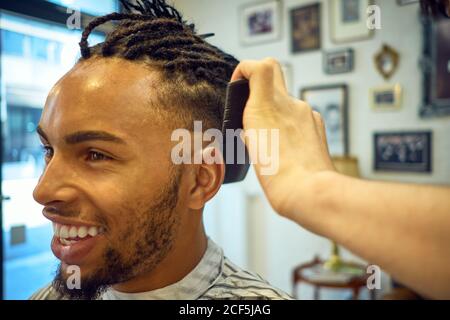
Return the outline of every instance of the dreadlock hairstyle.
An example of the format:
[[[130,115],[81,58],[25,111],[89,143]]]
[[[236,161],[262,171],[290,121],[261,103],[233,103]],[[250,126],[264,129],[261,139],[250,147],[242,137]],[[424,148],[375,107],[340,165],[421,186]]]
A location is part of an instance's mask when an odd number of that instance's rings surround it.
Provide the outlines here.
[[[123,13],[113,13],[99,17],[90,22],[82,34],[80,45],[81,57],[80,61],[86,60],[93,56],[108,57],[119,57],[129,60],[146,63],[151,66],[158,69],[164,76],[163,82],[158,90],[160,102],[166,105],[171,104],[178,104],[190,110],[177,110],[191,120],[205,120],[207,127],[221,128],[226,86],[233,72],[239,61],[204,40],[205,36],[197,35],[194,24],[188,24],[174,7],[167,4],[165,0],[137,0],[135,5],[127,0],[120,0],[127,12]],[[121,21],[106,38],[104,42],[89,48],[88,39],[90,34],[96,27],[110,21]],[[190,112],[190,116],[186,116],[186,112]]]

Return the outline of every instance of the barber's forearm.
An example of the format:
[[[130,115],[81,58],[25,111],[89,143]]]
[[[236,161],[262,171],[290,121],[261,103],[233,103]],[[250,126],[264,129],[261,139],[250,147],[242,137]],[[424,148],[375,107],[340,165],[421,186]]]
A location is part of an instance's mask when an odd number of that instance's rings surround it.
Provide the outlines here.
[[[312,231],[336,241],[371,263],[377,264],[397,279],[423,294],[437,298],[450,297],[450,251],[448,247],[450,243],[450,189],[419,185],[410,185],[369,181],[354,179],[330,172],[325,172],[316,175],[298,189],[299,209],[293,219]]]

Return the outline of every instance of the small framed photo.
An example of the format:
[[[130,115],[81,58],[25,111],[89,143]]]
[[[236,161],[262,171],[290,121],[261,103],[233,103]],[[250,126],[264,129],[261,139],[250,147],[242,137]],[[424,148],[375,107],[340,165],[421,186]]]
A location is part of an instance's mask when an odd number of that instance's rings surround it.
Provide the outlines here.
[[[398,84],[393,85],[386,85],[377,87],[370,89],[370,95],[369,93],[370,100],[370,104],[373,110],[378,111],[391,111],[400,109],[402,101],[402,87]]]
[[[337,85],[332,85],[308,87],[302,89],[300,95],[302,100],[308,103],[313,109],[321,114],[325,124],[328,144],[330,155],[335,156],[343,156],[349,154],[348,127],[348,88],[346,84],[335,84]]]
[[[331,19],[330,28],[332,41],[335,43],[343,43],[360,40],[368,39],[373,35],[373,31],[367,27],[367,16],[366,9],[372,4],[372,0],[330,0],[331,10]]]
[[[415,131],[413,132],[386,132],[374,134],[374,152],[375,156],[374,167],[375,171],[417,172],[431,173],[432,169],[432,131]]]
[[[240,7],[240,25],[241,43],[244,45],[250,45],[274,41],[279,39],[281,35],[281,17],[280,1],[267,1],[265,2],[260,2]]]
[[[321,47],[321,19],[320,10],[321,6],[319,2],[314,4],[295,8],[290,11],[291,37],[291,52],[296,53],[305,52],[315,50],[319,50]]]
[[[421,59],[423,92],[422,96],[423,101],[419,113],[421,117],[446,117],[450,116],[450,92],[449,88],[450,78],[450,40],[450,19],[442,14],[438,17],[434,18],[422,18],[423,28],[423,54]]]
[[[336,51],[324,52],[324,62],[323,60],[324,68],[324,72],[327,74],[337,74],[350,72],[353,70],[354,62],[354,53],[353,49],[349,48],[348,49],[338,50]]]

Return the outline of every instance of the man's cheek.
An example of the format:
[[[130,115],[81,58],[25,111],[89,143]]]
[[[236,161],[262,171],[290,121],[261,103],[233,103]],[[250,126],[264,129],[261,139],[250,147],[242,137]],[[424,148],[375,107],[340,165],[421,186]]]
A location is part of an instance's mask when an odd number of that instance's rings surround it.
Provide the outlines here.
[[[106,227],[105,233],[105,237],[110,241],[114,241],[124,233],[127,229],[130,223],[131,217],[133,213],[132,208],[126,208],[120,203],[113,202],[109,203],[107,207],[101,207],[101,216],[98,217]]]

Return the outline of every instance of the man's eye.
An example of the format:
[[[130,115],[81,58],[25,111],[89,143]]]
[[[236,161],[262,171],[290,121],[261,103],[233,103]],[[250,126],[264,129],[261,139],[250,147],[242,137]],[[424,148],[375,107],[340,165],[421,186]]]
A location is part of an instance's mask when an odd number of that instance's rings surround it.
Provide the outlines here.
[[[43,145],[42,148],[43,148],[44,156],[47,159],[51,158],[53,155],[53,148],[47,145]]]
[[[90,151],[88,156],[88,160],[93,161],[98,161],[111,160],[111,158],[99,152],[94,151]]]

